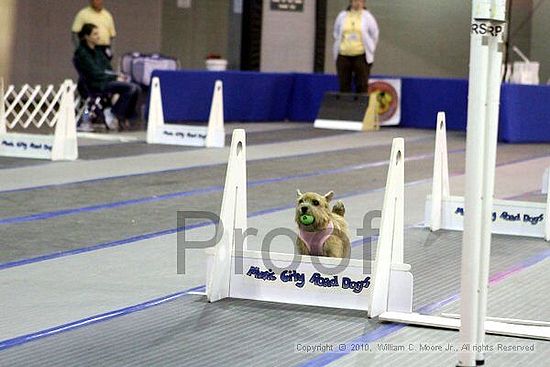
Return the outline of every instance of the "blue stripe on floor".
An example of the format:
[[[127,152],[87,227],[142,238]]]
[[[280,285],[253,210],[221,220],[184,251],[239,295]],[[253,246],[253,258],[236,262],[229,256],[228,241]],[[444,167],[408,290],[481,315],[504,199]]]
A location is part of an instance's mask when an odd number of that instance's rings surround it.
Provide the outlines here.
[[[109,180],[123,179],[127,178],[176,172],[180,172],[192,169],[203,168],[226,165],[225,161],[224,163],[218,163],[208,164],[189,166],[178,168],[163,170],[139,173],[115,176],[102,177],[98,178],[76,181],[56,184],[42,185],[0,191],[0,194],[19,192],[55,188],[62,188],[66,186],[77,185],[99,182]],[[342,152],[358,150],[381,147],[382,146],[391,146],[391,142],[388,143],[368,146],[364,146],[337,150],[337,152]],[[329,151],[322,151],[320,152],[297,154],[287,157],[287,158],[290,158],[312,156],[331,152]],[[434,140],[433,136],[429,137],[407,138],[407,142],[418,142],[428,140]],[[270,157],[266,158],[262,158],[249,160],[246,162],[259,162],[276,159],[286,158],[286,157]]]
[[[205,290],[204,286],[198,286],[179,292],[158,298],[135,305],[101,314],[90,317],[44,330],[10,339],[5,340],[0,342],[0,351],[9,348],[46,337],[55,335],[64,332],[74,330],[78,328],[105,321],[132,313],[140,311],[175,300],[192,292],[204,291]]]
[[[223,186],[218,185],[197,189],[171,193],[115,202],[99,204],[76,208],[57,210],[22,216],[4,218],[0,219],[0,225],[30,222],[49,219],[58,217],[105,210],[128,206],[161,201],[170,199],[200,195],[215,192],[223,191]],[[345,166],[334,169],[319,170],[311,172],[265,179],[252,181],[248,181],[248,187],[255,187],[272,183],[287,181],[297,179],[348,172],[358,170],[383,166],[389,164],[389,160],[384,160],[365,164]],[[421,160],[433,157],[433,154],[425,154],[405,158],[405,161],[410,161]],[[459,153],[465,150],[461,150],[451,151],[450,154]]]

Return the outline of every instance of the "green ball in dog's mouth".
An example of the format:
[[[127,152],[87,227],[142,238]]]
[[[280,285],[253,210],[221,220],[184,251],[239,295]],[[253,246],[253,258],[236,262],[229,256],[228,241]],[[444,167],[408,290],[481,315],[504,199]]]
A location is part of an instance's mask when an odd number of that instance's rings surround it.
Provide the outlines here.
[[[314,216],[305,214],[305,215],[300,216],[300,219],[299,217],[300,223],[301,223],[305,225],[309,225],[313,223],[314,221]]]

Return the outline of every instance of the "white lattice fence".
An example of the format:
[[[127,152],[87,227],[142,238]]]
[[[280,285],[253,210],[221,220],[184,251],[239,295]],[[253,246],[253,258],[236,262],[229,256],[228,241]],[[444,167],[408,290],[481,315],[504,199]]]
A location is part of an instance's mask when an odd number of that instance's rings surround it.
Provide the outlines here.
[[[79,121],[83,113],[88,102],[88,99],[84,98],[82,98],[78,92],[78,89],[75,89],[74,95],[75,105],[75,117],[76,121]]]
[[[76,105],[75,100],[76,84],[70,80],[65,80],[58,89],[54,85],[42,86],[23,85],[19,90],[11,85],[4,91],[3,82],[0,82],[0,155],[5,156],[59,160],[74,160],[78,157],[76,137]],[[53,127],[54,133],[50,134]],[[46,134],[42,133],[47,130]]]

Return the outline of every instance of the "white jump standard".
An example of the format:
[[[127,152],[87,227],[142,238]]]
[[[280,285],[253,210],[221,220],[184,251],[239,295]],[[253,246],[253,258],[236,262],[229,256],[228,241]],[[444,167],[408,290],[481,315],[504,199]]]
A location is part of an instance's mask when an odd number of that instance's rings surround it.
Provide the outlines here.
[[[178,124],[166,124],[164,119],[162,98],[160,81],[158,77],[154,77],[152,81],[151,92],[149,106],[147,137],[147,143],[152,144],[160,144],[190,146],[211,147],[224,147],[225,143],[224,119],[223,106],[223,86],[220,80],[216,81],[214,88],[208,124],[207,126]]]
[[[425,223],[433,232],[441,229],[458,230],[463,230],[464,197],[450,196],[447,149],[445,113],[439,112],[437,118],[436,138],[432,188],[432,195],[427,197],[425,209]],[[493,233],[509,234],[538,237],[543,237],[548,234],[548,204],[540,203],[494,200],[493,207],[494,213],[500,213],[493,223]],[[489,334],[524,337],[539,339],[550,340],[550,323],[543,321],[519,320],[487,317],[484,326],[484,331]],[[454,315],[435,316],[412,313],[386,312],[380,315],[381,320],[448,329],[459,329],[461,320]],[[510,213],[521,213],[520,220],[505,220],[500,214],[505,212]],[[528,216],[530,220],[522,220]]]
[[[412,309],[413,278],[408,264],[403,263],[403,210],[404,168],[403,138],[394,139],[382,213],[380,231],[375,260],[366,264],[361,259],[350,259],[348,266],[339,273],[329,270],[336,268],[342,259],[325,257],[303,256],[295,254],[253,251],[247,249],[245,237],[243,245],[236,246],[236,231],[243,233],[247,228],[246,169],[246,151],[244,130],[234,130],[226,177],[220,220],[223,225],[223,234],[219,243],[213,248],[208,249],[207,296],[210,302],[230,297],[273,302],[363,310],[368,311],[368,317],[375,317],[387,311],[410,313]],[[371,274],[365,274],[363,269],[372,269]]]
[[[74,160],[78,158],[75,110],[75,95],[76,85],[70,80],[65,80],[57,91],[51,84],[45,90],[40,86],[32,87],[26,84],[18,92],[13,85],[4,91],[3,81],[0,81],[0,156],[57,160]],[[18,127],[26,129],[32,125],[38,129],[45,127],[54,128],[54,134],[48,134],[12,132],[8,130]]]
[[[464,196],[451,196],[449,186],[448,157],[446,133],[445,113],[439,112],[437,121],[432,188],[432,194],[427,197],[425,209],[425,225],[433,231],[441,229],[462,231],[464,227]],[[547,195],[545,203],[493,199],[492,223],[492,233],[543,238],[550,242],[550,223],[548,219],[550,215],[550,195]],[[550,178],[545,174],[542,179],[549,180]]]

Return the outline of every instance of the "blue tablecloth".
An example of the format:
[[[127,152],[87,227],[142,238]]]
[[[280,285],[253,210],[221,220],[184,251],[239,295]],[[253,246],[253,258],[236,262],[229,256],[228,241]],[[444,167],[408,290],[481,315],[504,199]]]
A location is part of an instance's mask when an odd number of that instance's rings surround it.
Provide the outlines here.
[[[338,90],[338,81],[335,75],[292,73],[267,73],[232,71],[220,72],[198,71],[155,71],[153,75],[160,77],[165,119],[170,122],[201,121],[208,120],[214,82],[219,78],[224,84],[224,112],[226,121],[311,121],[315,119],[325,92]],[[467,104],[468,84],[466,80],[434,78],[404,77],[402,81],[401,116],[401,126],[409,127],[435,129],[437,112],[446,111],[448,130],[465,130],[467,118]],[[528,86],[507,84],[502,86],[500,113],[500,140],[510,142],[550,142],[550,86]]]
[[[401,122],[401,126],[410,127],[436,129],[436,116],[439,111],[444,111],[446,114],[446,122],[448,130],[465,130],[467,118],[467,104],[468,84],[466,80],[456,79],[447,79],[402,77]]]
[[[507,142],[519,143],[536,142],[550,142],[550,86],[536,86],[507,84],[502,86],[501,93],[501,97],[499,129],[499,140]]]

